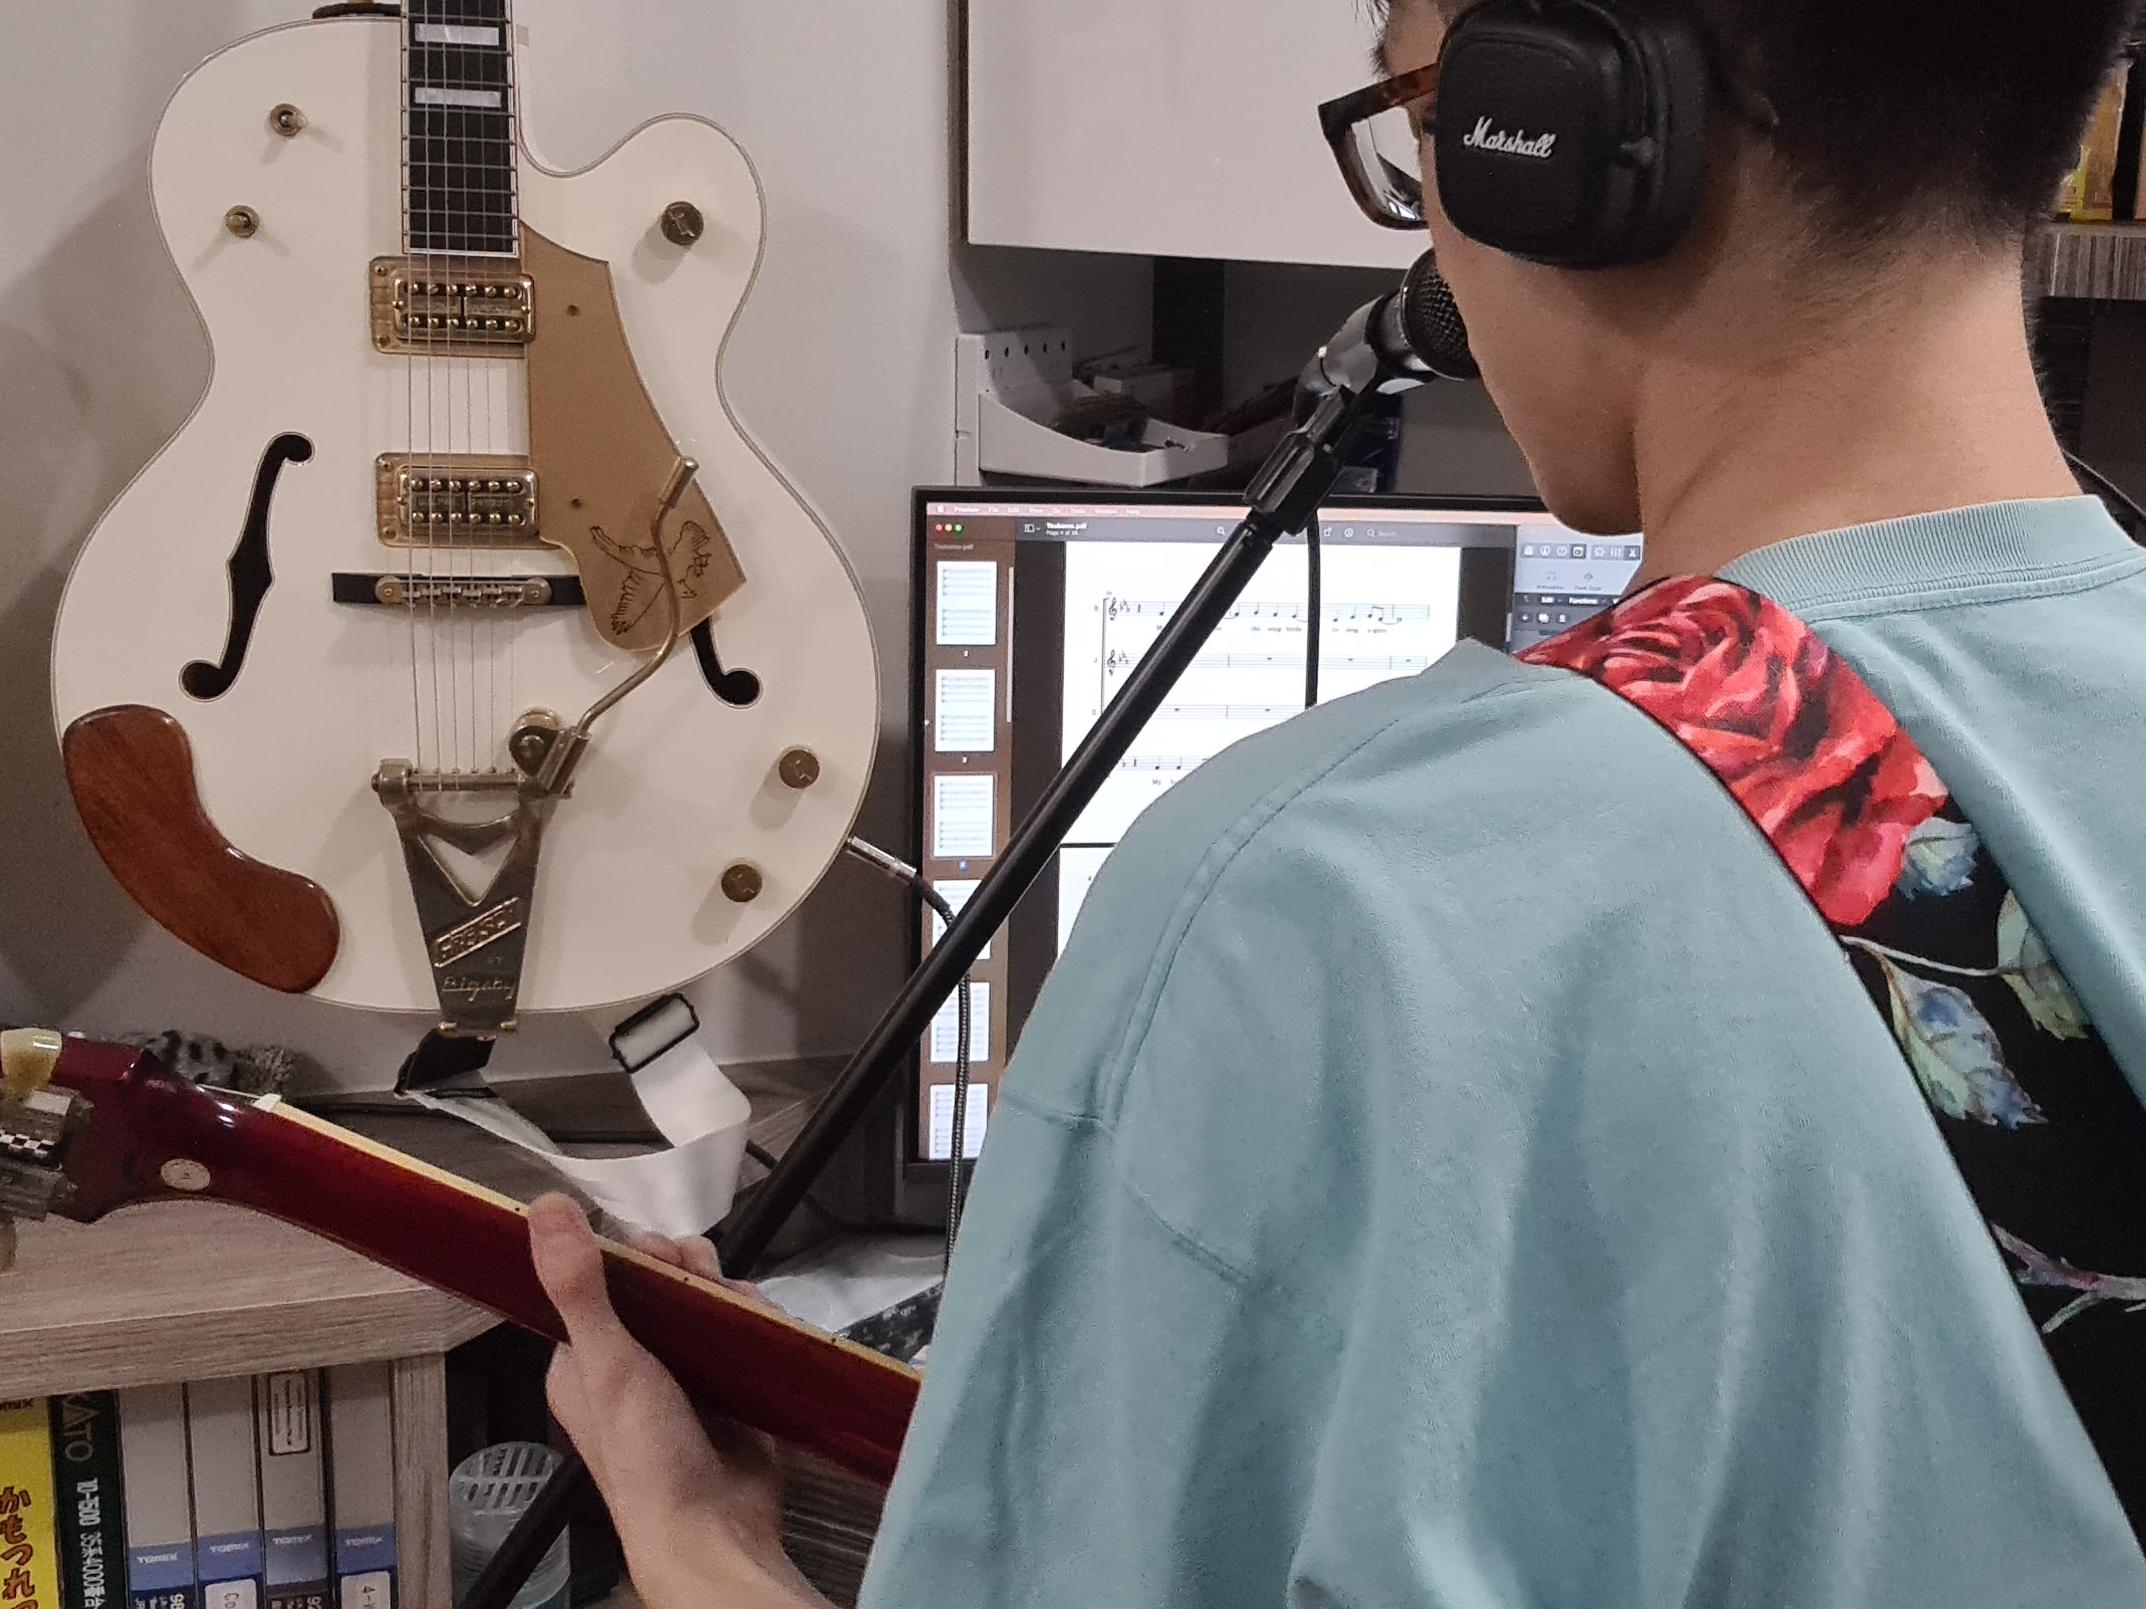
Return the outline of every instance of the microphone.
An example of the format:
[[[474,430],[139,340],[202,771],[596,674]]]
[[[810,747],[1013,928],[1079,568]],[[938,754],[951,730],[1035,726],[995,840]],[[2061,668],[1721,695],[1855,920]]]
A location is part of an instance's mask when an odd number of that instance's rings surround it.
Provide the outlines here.
[[[1305,368],[1299,382],[1299,406],[1340,390],[1362,395],[1373,390],[1401,390],[1436,380],[1463,381],[1478,379],[1480,371],[1472,355],[1464,321],[1432,253],[1426,252],[1410,269],[1399,289],[1360,308]]]

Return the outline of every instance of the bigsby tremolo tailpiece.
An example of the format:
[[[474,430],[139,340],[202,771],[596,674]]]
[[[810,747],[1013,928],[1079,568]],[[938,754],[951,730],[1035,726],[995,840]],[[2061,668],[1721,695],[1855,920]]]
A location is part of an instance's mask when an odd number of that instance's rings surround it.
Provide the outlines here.
[[[491,1038],[514,1029],[543,832],[558,802],[568,795],[597,720],[658,672],[677,647],[683,610],[663,526],[691,485],[698,465],[680,457],[667,482],[652,522],[652,540],[663,567],[670,624],[663,643],[633,675],[593,704],[572,727],[547,710],[529,710],[517,722],[507,742],[514,769],[473,772],[422,771],[406,760],[385,760],[374,777],[373,789],[391,814],[399,834],[442,1014],[441,1033],[453,1037]],[[475,855],[511,839],[508,853],[486,888],[474,892],[442,861],[436,843]],[[493,797],[512,793],[513,807],[486,820],[457,821],[428,806],[427,799]]]
[[[71,1093],[49,1087],[62,1045],[61,1035],[45,1030],[18,1029],[0,1032],[0,1272],[13,1266],[16,1244],[15,1224],[18,1219],[40,1220],[66,1204],[73,1187],[60,1169],[66,1144],[83,1127],[88,1115],[86,1103]]]

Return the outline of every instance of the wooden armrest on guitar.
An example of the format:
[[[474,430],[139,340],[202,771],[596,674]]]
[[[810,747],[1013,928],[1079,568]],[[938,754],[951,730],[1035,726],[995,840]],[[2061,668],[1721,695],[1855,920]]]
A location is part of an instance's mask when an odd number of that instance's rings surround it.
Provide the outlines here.
[[[17,1032],[4,1036],[5,1093],[0,1102],[0,1215],[94,1221],[132,1204],[189,1198],[227,1202],[286,1221],[557,1341],[565,1333],[532,1268],[522,1205],[293,1109],[273,1096],[251,1101],[176,1081],[139,1049]],[[891,1479],[918,1388],[917,1372],[815,1331],[624,1246],[604,1246],[612,1298],[626,1327],[669,1368],[701,1411],[746,1425],[851,1475],[883,1487]]]

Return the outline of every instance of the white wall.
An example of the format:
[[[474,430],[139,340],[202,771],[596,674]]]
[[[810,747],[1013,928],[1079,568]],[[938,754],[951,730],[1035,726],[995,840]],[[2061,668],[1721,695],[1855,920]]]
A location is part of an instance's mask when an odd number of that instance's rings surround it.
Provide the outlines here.
[[[969,0],[972,163],[968,186],[970,239],[1004,244],[1265,262],[1405,266],[1415,254],[1407,237],[1370,224],[1347,195],[1315,114],[1319,104],[1372,81],[1370,8],[1337,0]]]
[[[731,352],[727,389],[747,425],[827,517],[864,580],[878,632],[888,728],[867,828],[890,840],[903,833],[908,487],[951,474],[952,337],[957,330],[1048,318],[1072,322],[1084,351],[1143,343],[1150,319],[1148,263],[954,248],[953,0],[521,0],[515,12],[534,37],[523,108],[532,140],[553,165],[584,165],[649,116],[678,109],[715,117],[753,153],[769,193],[770,243],[765,275]],[[138,917],[87,848],[61,783],[46,688],[51,617],[70,556],[104,505],[183,418],[207,376],[208,352],[153,226],[145,182],[147,145],[163,100],[193,62],[245,32],[302,16],[303,5],[260,0],[69,0],[68,5],[0,8],[0,521],[10,561],[0,568],[0,732],[9,741],[0,846],[0,1020],[42,1019],[109,1032],[183,1026],[242,1043],[285,1042],[314,1052],[349,1086],[383,1086],[422,1022],[373,1018],[283,998],[223,974]],[[773,941],[697,989],[712,1051],[737,1058],[846,1050],[899,983],[900,897],[864,872],[843,866]],[[552,1021],[529,1030],[500,1059],[507,1070],[555,1070],[603,1055],[591,1025]]]

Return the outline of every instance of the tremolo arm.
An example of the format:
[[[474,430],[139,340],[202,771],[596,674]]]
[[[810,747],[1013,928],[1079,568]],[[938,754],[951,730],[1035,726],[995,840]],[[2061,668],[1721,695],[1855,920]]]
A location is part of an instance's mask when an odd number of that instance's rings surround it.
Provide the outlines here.
[[[374,790],[393,818],[401,842],[442,1015],[441,1031],[451,1036],[490,1038],[514,1028],[542,838],[553,808],[568,795],[597,721],[656,674],[677,649],[683,616],[678,582],[663,527],[691,487],[698,465],[682,456],[674,464],[651,524],[652,544],[661,566],[668,618],[665,637],[634,674],[591,705],[571,727],[543,709],[521,715],[507,741],[513,769],[474,772],[420,771],[409,760],[385,760],[374,777]],[[482,891],[471,891],[441,859],[437,844],[475,855],[512,840],[504,861]],[[441,814],[425,801],[453,796],[476,799],[512,793],[513,806],[488,820],[460,821]]]

